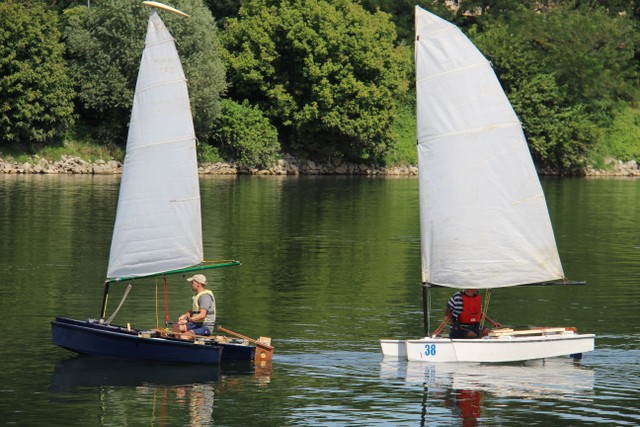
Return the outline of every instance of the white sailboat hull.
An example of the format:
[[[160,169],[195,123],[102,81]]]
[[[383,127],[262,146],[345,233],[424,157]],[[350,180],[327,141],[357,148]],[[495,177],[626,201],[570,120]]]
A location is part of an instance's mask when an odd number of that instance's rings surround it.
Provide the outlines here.
[[[381,340],[382,351],[384,356],[406,359],[410,361],[449,362],[472,362],[495,363],[541,359],[582,353],[594,350],[595,334],[578,334],[570,331],[559,334],[555,334],[531,336],[512,336],[490,337],[475,339],[424,338],[413,340]]]

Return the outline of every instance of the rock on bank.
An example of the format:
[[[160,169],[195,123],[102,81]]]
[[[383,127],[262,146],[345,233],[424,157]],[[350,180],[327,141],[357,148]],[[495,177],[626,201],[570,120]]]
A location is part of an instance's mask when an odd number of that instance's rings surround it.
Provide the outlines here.
[[[236,175],[240,174],[253,175],[350,175],[413,176],[418,174],[417,166],[399,166],[391,168],[344,162],[340,160],[325,162],[317,162],[309,160],[300,160],[287,155],[268,168],[246,168],[231,162],[208,163],[199,165],[199,174],[220,175]],[[75,174],[110,175],[122,173],[122,163],[115,160],[99,160],[92,162],[73,156],[62,156],[62,160],[51,162],[44,158],[36,157],[27,162],[6,161],[0,158],[0,173],[11,174]],[[591,167],[587,167],[584,172],[586,176],[605,176],[640,177],[640,167],[636,161],[625,162],[609,159],[606,163],[606,169],[595,169]],[[539,170],[540,175],[555,175],[553,171]]]
[[[417,175],[417,166],[404,166],[389,168],[349,163],[340,161],[330,162],[299,161],[287,155],[269,168],[248,168],[240,166],[232,162],[222,162],[202,164],[198,167],[201,174],[230,175],[244,174],[257,175],[399,175]],[[51,162],[44,158],[35,158],[31,161],[22,163],[0,159],[0,173],[11,174],[80,174],[109,175],[122,173],[122,163],[115,160],[89,162],[78,157],[64,156],[59,161]]]

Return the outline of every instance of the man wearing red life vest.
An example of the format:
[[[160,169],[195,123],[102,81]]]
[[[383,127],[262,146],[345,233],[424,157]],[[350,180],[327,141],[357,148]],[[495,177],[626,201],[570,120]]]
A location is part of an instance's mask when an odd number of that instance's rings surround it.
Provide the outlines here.
[[[480,323],[483,317],[495,327],[501,327],[500,323],[496,322],[487,316],[482,311],[482,301],[477,289],[466,289],[456,293],[449,299],[445,313],[445,323],[448,319],[451,323],[449,337],[452,338],[476,338],[481,336],[485,336],[490,332],[490,328],[484,328],[480,332]]]

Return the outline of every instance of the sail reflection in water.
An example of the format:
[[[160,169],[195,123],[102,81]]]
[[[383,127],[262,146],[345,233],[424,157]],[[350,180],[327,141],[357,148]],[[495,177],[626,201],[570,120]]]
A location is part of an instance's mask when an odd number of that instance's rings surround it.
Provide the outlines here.
[[[581,366],[578,362],[569,359],[553,358],[552,359],[532,361],[516,365],[505,364],[453,363],[431,363],[384,359],[380,366],[380,377],[387,380],[400,379],[408,383],[422,383],[424,387],[422,406],[422,425],[428,425],[429,415],[434,407],[443,406],[451,410],[453,415],[462,420],[464,426],[472,426],[479,425],[484,400],[489,397],[501,399],[548,399],[564,401],[570,400],[581,401],[593,398],[594,382],[594,371]]]
[[[532,361],[517,365],[485,364],[472,363],[464,364],[435,364],[424,362],[409,362],[401,360],[383,360],[380,365],[381,379],[401,378],[410,383],[423,383],[436,388],[446,388],[484,390],[500,396],[539,398],[543,397],[562,399],[578,398],[582,399],[593,391],[594,381],[594,371],[584,367],[570,359],[552,359]]]

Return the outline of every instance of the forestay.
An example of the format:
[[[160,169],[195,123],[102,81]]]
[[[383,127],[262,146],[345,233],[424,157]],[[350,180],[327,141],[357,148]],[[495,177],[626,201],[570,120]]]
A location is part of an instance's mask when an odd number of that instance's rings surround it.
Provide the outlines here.
[[[153,8],[149,19],[146,39],[136,86],[124,165],[107,275],[110,279],[154,274],[191,266],[202,262],[203,256],[199,190],[195,138],[186,81],[173,38]]]
[[[422,278],[424,282],[450,287],[497,288],[564,278],[543,193],[519,121],[487,60],[457,27],[418,7],[416,11],[416,62],[419,172],[422,261]]]

